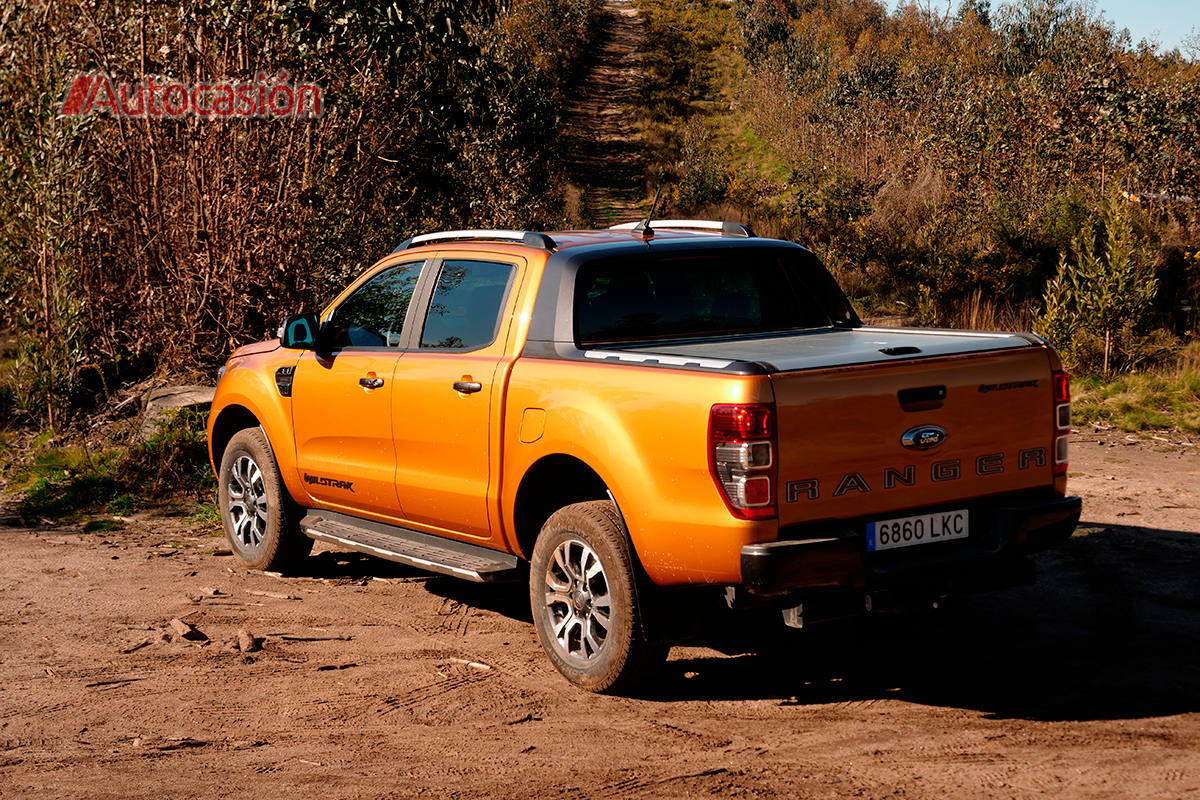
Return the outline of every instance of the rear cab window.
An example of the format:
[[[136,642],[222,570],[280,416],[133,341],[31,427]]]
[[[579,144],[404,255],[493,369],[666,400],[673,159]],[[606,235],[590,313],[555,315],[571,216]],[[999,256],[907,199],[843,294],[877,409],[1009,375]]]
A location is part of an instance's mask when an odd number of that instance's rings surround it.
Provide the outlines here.
[[[849,307],[839,290],[831,296],[828,285],[833,280],[815,258],[802,259],[789,252],[752,252],[664,254],[634,259],[611,259],[582,264],[575,279],[575,341],[582,347],[601,345],[761,334],[835,326],[845,318],[842,306]]]

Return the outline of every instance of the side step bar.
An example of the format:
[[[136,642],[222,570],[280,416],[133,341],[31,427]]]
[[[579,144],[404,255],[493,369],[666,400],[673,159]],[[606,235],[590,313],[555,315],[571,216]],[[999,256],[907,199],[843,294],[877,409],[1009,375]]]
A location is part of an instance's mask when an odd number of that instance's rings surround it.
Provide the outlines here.
[[[301,530],[311,538],[414,567],[476,582],[495,582],[516,579],[520,574],[520,560],[513,555],[396,526],[324,510],[309,509],[301,522]]]

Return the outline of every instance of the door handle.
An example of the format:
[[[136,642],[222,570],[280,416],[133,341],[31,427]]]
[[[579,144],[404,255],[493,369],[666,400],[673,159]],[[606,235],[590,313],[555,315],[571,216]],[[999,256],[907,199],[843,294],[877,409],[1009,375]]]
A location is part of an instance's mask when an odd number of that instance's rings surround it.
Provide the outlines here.
[[[482,390],[482,384],[478,382],[462,381],[458,381],[453,384],[453,389],[457,392],[467,394],[478,392]]]
[[[359,385],[368,389],[374,389],[381,388],[385,382],[383,378],[375,377],[365,377],[359,379]]]

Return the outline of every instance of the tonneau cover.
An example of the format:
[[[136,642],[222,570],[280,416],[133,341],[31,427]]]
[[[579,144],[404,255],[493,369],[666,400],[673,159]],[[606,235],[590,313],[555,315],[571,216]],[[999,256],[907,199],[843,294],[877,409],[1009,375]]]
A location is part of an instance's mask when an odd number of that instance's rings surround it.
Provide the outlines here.
[[[1019,334],[980,332],[946,331],[931,329],[858,327],[854,328],[826,328],[769,336],[694,343],[648,344],[635,347],[605,347],[606,351],[614,352],[623,350],[641,355],[657,354],[728,362],[739,361],[757,363],[772,373],[896,361],[901,359],[931,357],[1029,347],[1032,342]]]

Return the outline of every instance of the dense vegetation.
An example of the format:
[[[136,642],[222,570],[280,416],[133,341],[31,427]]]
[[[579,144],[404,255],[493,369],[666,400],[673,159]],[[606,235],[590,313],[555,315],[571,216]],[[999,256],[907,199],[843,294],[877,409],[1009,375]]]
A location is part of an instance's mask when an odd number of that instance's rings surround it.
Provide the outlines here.
[[[16,330],[15,359],[0,377],[0,414],[61,427],[69,413],[105,395],[115,382],[159,371],[209,370],[237,344],[261,338],[278,324],[281,313],[327,299],[332,291],[412,232],[449,226],[547,224],[560,214],[555,143],[563,90],[598,12],[599,0],[442,0],[383,3],[343,0],[316,5],[288,0],[172,0],[47,3],[0,0],[0,293],[0,329]],[[324,87],[324,115],[308,120],[115,119],[109,116],[59,117],[65,89],[77,72],[103,72],[122,82],[159,74],[182,81],[275,79],[279,72]]]
[[[593,37],[603,0],[434,0],[430,2],[171,0],[40,3],[0,0],[0,399],[0,468],[31,493],[30,515],[123,496],[130,485],[194,484],[203,468],[197,419],[185,419],[157,445],[100,451],[50,447],[123,383],[155,374],[209,374],[232,346],[268,335],[286,311],[315,306],[407,234],[454,226],[553,227],[563,224],[562,108]],[[1200,415],[1200,38],[1185,55],[1131,41],[1088,8],[1070,0],[966,1],[950,14],[871,0],[638,0],[646,36],[638,119],[651,192],[662,182],[671,212],[750,220],[760,232],[806,242],[828,263],[864,315],[913,317],[921,324],[1036,329],[1054,341],[1078,375],[1082,414],[1132,429],[1164,426],[1195,433]],[[273,79],[280,72],[325,89],[320,119],[218,121],[58,116],[72,75],[101,71],[122,82],[156,74],[181,81]],[[26,459],[20,466],[7,443],[23,437]],[[182,468],[171,466],[176,451],[189,453]]]
[[[921,324],[1035,328],[1055,341],[1076,369],[1108,373],[1172,362],[1183,340],[1196,336],[1200,289],[1200,142],[1200,63],[1132,42],[1082,4],[1060,0],[1021,0],[992,7],[986,0],[965,1],[954,14],[938,15],[915,3],[890,12],[888,3],[864,0],[640,0],[648,21],[645,120],[662,171],[674,180],[673,202],[684,213],[716,213],[750,220],[763,232],[794,238],[817,249],[866,314],[914,316]]]

